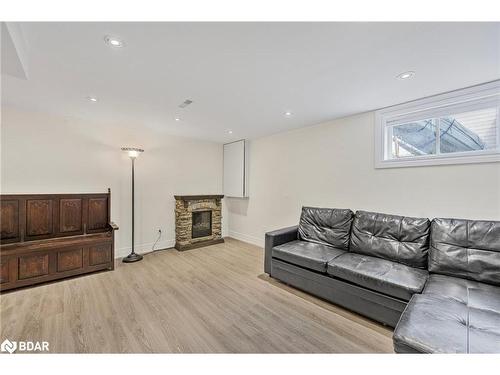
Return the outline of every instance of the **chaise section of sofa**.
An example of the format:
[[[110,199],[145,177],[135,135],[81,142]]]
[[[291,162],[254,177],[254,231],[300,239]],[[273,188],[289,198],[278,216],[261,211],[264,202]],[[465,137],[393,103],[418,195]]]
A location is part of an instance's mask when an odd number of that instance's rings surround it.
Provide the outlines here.
[[[477,221],[453,219],[435,219],[432,223],[429,269],[431,274],[422,294],[413,296],[394,332],[393,338],[395,351],[399,353],[500,353],[500,222],[490,221]]]

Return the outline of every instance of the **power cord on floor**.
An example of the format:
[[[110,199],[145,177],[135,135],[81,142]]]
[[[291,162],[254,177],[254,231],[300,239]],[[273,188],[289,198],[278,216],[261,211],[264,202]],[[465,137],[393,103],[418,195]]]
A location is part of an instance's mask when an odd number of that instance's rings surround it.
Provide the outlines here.
[[[165,250],[167,249],[161,249],[155,250],[155,247],[159,241],[161,237],[162,233],[161,229],[159,229],[158,232],[158,236],[152,247],[151,252],[142,253],[141,255],[143,255],[145,257],[150,255],[154,253],[155,252]]]
[[[155,247],[160,239],[162,234],[161,229],[159,229],[158,232],[158,236],[152,247],[152,252],[156,251],[155,250]]]

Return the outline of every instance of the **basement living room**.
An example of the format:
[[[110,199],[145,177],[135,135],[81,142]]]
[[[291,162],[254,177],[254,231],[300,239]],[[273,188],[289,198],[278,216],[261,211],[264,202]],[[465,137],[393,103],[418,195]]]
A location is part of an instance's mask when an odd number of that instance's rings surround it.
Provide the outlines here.
[[[1,151],[0,338],[2,354],[51,353],[264,354],[268,353],[399,354],[385,358],[416,358],[401,354],[420,353],[500,354],[500,22],[16,22],[1,22]]]

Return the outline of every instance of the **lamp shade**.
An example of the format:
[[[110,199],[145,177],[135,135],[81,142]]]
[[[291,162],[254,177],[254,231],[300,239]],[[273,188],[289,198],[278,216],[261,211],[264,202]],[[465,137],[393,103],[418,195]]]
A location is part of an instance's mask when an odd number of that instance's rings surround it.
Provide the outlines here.
[[[129,157],[132,159],[133,159],[137,158],[140,154],[140,153],[144,152],[144,150],[139,148],[133,147],[122,147],[121,150],[127,152]]]

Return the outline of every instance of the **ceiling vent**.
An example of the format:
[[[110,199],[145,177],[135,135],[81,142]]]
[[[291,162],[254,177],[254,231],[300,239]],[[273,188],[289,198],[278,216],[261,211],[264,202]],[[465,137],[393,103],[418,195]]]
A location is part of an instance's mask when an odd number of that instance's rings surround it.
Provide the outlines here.
[[[187,98],[184,102],[179,105],[180,108],[184,108],[191,104],[192,104],[193,101],[188,99]]]

